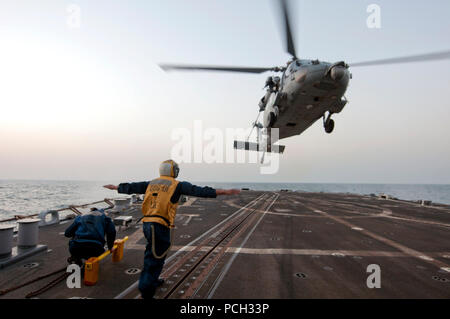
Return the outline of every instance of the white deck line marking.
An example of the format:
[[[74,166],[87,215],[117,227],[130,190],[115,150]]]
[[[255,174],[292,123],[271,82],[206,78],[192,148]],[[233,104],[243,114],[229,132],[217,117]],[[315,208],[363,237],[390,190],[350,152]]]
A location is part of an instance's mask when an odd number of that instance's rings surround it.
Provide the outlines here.
[[[218,224],[187,244],[185,247],[190,246],[204,237],[209,233],[236,215],[241,211],[245,209],[249,206],[253,204],[258,202],[265,194],[264,192],[263,194],[251,201]],[[134,290],[138,287],[139,281],[138,279],[136,282],[131,285],[115,297],[113,298],[116,299],[121,299]],[[165,262],[169,262],[177,256],[182,251],[177,251],[175,254],[168,257]]]
[[[300,217],[317,218],[323,218],[323,216],[312,215],[304,214],[286,213],[282,213],[268,212],[266,213],[271,215],[286,216]]]
[[[427,224],[445,227],[450,227],[450,224],[446,223],[437,222],[424,220],[419,218],[412,218],[405,216],[393,216],[392,210],[388,209],[384,207],[385,208],[381,214],[369,214],[366,216],[362,216],[365,217],[381,217],[394,219],[407,221],[412,222]],[[354,205],[354,203],[344,204],[341,203],[343,202],[332,201],[334,200],[328,200],[328,202],[336,203],[339,207],[339,205],[343,205],[347,206]],[[365,205],[373,208],[374,209],[379,209],[381,208],[373,205],[365,204]],[[418,205],[417,207],[423,208],[424,207],[434,208],[439,209],[439,207],[424,206]],[[342,217],[345,219],[350,219],[355,218],[357,217]],[[398,207],[400,206],[394,205],[389,205],[392,207]],[[411,203],[407,203],[410,204],[415,205],[417,204]],[[448,212],[448,210],[444,209],[444,210]]]
[[[179,208],[186,207],[188,207],[192,205],[197,199],[196,197],[190,197],[184,204],[179,206]]]
[[[364,234],[378,241],[388,245],[397,249],[413,257],[418,258],[436,266],[440,268],[447,268],[448,265],[438,260],[436,260],[420,252],[389,239],[382,236],[376,234],[368,230],[363,230],[359,232]],[[339,223],[351,228],[356,226],[339,217],[335,216],[314,208],[308,205],[303,206],[308,207],[315,212],[322,215],[322,216],[326,216],[331,219]]]
[[[177,214],[177,216],[187,216],[187,218],[185,222],[184,221],[183,226],[187,226],[192,219],[194,217],[198,217],[201,215],[197,214]]]
[[[280,208],[279,209],[275,209],[275,211],[281,213],[286,213],[294,211],[291,209],[286,209]]]
[[[441,210],[448,213],[450,212],[447,207],[432,206],[428,206],[419,204],[414,202],[408,201],[400,200],[400,203],[405,204],[406,204],[417,207],[418,208],[425,208],[432,209]],[[399,202],[398,200],[386,199],[381,199],[379,200],[389,201],[398,204]]]
[[[269,255],[291,255],[314,256],[332,256],[338,254],[343,254],[347,256],[376,257],[411,257],[411,255],[406,253],[395,251],[375,251],[365,250],[361,251],[355,250],[332,250],[310,249],[274,248],[250,248],[228,247],[225,253],[244,254]],[[198,247],[196,246],[172,246],[172,250],[192,251]],[[427,252],[427,255],[437,257],[446,256],[447,252]],[[212,249],[212,246],[205,246],[199,249],[201,251],[208,251]]]
[[[238,255],[242,248],[246,243],[256,228],[264,217],[266,213],[273,205],[280,195],[276,193],[276,197],[274,199],[261,216],[254,226],[247,235],[243,241],[240,246],[230,259],[223,269],[221,273],[218,277],[214,283],[213,287],[209,291],[207,299],[211,299],[219,285],[220,285],[223,279],[230,268],[233,262]]]
[[[382,217],[393,219],[402,220],[412,222],[427,224],[446,227],[450,227],[450,224],[438,222],[429,221],[421,219],[415,219],[403,217],[393,216],[379,216]]]
[[[243,215],[245,212],[245,210],[249,209],[249,207],[257,206],[255,205],[261,200],[263,195],[261,195],[261,198],[256,198],[259,200],[250,203],[240,209],[243,211],[239,213],[239,211],[234,213],[232,216],[236,214],[237,214],[237,216]],[[209,231],[201,235],[200,239],[201,238],[205,236],[211,231],[222,224],[222,223],[226,222],[229,218],[228,218],[223,221],[209,230]],[[164,275],[164,273],[170,270],[174,265],[171,265],[162,272],[162,275]],[[217,236],[217,234],[213,234],[216,236]],[[210,237],[212,236],[211,234]]]

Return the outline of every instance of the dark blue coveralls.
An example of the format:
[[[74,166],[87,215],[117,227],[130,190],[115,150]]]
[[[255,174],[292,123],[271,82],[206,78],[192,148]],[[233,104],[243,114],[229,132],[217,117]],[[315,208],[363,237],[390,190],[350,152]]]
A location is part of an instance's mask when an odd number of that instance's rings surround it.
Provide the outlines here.
[[[144,268],[141,274],[139,284],[139,289],[143,299],[152,298],[159,284],[159,277],[163,268],[166,256],[157,259],[153,254],[152,249],[152,234],[151,227],[153,226],[155,234],[155,251],[156,255],[161,256],[164,252],[168,250],[171,244],[170,240],[170,228],[155,222],[143,222],[143,231],[146,238],[147,242],[144,258]],[[179,182],[170,200],[173,204],[177,203],[182,195],[211,198],[216,198],[216,189],[209,187],[200,187],[184,181],[185,182]],[[145,194],[149,182],[139,182],[137,183],[120,183],[118,189],[118,193],[131,194]]]
[[[66,229],[65,234],[66,237],[72,238],[69,242],[69,250],[72,260],[79,262],[83,259],[87,259],[101,255],[104,251],[105,239],[106,234],[108,250],[113,247],[116,236],[116,232],[114,224],[110,217],[106,216],[103,209],[100,210],[94,210],[88,214],[81,216],[77,216],[72,224]]]

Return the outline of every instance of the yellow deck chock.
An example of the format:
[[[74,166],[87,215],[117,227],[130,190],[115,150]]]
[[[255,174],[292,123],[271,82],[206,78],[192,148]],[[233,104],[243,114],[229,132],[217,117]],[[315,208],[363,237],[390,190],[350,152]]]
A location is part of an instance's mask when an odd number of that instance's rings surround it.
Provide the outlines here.
[[[91,286],[96,284],[98,280],[99,268],[99,262],[107,256],[112,253],[112,262],[119,262],[123,257],[124,243],[128,240],[128,236],[124,237],[126,238],[120,239],[115,241],[112,249],[107,251],[101,255],[97,257],[92,257],[88,259],[85,263],[84,282],[85,285]]]

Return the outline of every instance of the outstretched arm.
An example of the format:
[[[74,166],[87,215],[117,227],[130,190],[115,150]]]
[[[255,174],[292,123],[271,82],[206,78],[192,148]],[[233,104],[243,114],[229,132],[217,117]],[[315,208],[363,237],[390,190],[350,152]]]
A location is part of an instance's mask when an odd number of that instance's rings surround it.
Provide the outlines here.
[[[121,183],[118,185],[114,185],[110,184],[102,186],[104,187],[111,190],[117,190],[119,194],[120,193],[127,194],[145,194],[148,184],[148,182],[139,182],[135,183]]]
[[[110,184],[106,185],[105,185],[102,187],[112,190],[118,190],[118,186]]]
[[[171,199],[171,203],[177,203],[181,195],[210,198],[214,198],[220,195],[233,195],[241,192],[238,190],[233,190],[215,189],[207,186],[203,187],[197,186],[185,181],[179,183]]]
[[[236,189],[216,189],[216,195],[232,195],[239,194],[240,192],[240,190]]]

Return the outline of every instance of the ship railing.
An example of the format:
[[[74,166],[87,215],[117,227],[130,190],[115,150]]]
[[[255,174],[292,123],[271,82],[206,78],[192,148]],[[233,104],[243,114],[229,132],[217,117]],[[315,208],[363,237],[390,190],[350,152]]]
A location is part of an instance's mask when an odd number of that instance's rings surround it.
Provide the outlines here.
[[[106,198],[102,200],[97,201],[85,204],[77,205],[71,205],[61,208],[44,211],[36,214],[24,215],[15,215],[12,217],[0,220],[0,224],[5,223],[9,224],[14,223],[22,219],[41,217],[44,216],[42,221],[45,225],[45,216],[48,214],[58,214],[58,221],[66,219],[70,219],[74,217],[73,213],[77,216],[85,214],[84,210],[95,205],[106,204],[106,207],[97,207],[106,210],[112,210],[114,207],[118,210],[126,210],[123,203],[129,201],[135,202],[132,197],[128,198],[120,197],[117,198]],[[65,218],[60,219],[63,214]],[[129,205],[130,207],[133,205]]]

